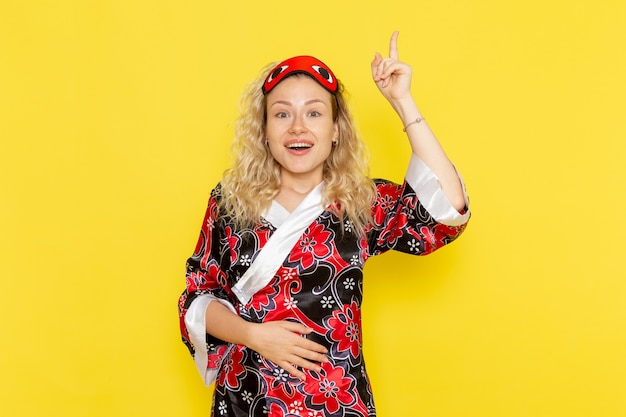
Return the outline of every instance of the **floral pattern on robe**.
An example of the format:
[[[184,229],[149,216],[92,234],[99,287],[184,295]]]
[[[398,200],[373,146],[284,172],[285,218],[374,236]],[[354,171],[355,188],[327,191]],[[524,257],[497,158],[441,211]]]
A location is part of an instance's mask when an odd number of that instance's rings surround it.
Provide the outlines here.
[[[186,288],[179,300],[180,323],[183,340],[202,368],[216,373],[212,416],[336,416],[349,417],[375,416],[374,401],[362,354],[361,307],[363,292],[363,267],[369,257],[393,250],[416,255],[425,255],[455,240],[464,230],[469,214],[458,225],[447,225],[434,219],[421,203],[416,193],[406,180],[402,185],[376,179],[377,197],[372,209],[373,221],[362,238],[354,238],[349,222],[342,221],[330,211],[325,211],[308,226],[270,282],[243,306],[230,290],[247,269],[276,229],[270,222],[264,221],[249,229],[240,229],[219,213],[220,185],[213,190],[193,256],[187,262]],[[305,370],[307,380],[301,381],[247,347],[226,343],[205,333],[206,346],[194,345],[184,317],[195,299],[207,296],[231,306],[232,310],[248,321],[258,323],[277,320],[289,320],[301,323],[315,330],[307,338],[323,345],[328,349],[329,362],[322,364],[321,373]]]

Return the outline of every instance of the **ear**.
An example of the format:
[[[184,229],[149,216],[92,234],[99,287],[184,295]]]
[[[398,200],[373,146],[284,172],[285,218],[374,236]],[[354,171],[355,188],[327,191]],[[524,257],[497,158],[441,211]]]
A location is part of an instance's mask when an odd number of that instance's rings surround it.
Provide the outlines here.
[[[336,142],[338,141],[339,133],[339,128],[338,123],[336,120],[333,124],[333,141]]]

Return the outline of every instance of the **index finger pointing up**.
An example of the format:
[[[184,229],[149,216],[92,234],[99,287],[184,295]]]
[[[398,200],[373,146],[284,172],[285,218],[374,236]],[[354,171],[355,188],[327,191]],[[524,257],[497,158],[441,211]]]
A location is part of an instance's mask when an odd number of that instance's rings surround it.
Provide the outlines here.
[[[389,51],[389,56],[390,58],[395,60],[399,60],[399,57],[397,45],[397,40],[399,33],[399,31],[394,31],[391,37]]]

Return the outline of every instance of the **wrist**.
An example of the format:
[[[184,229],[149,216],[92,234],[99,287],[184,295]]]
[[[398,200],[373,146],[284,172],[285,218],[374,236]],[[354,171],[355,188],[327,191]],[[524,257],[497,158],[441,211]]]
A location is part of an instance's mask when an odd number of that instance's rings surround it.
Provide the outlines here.
[[[259,328],[259,323],[248,322],[244,320],[244,322],[241,334],[242,338],[241,344],[254,349],[252,346],[257,339],[256,333],[258,326]]]
[[[394,109],[400,118],[402,122],[403,126],[405,126],[409,123],[417,119],[422,117],[421,113],[411,95],[404,98],[392,101],[391,104]]]
[[[412,126],[415,125],[419,124],[425,121],[425,120],[422,116],[418,116],[413,120],[404,125],[403,132],[407,132],[407,129]]]

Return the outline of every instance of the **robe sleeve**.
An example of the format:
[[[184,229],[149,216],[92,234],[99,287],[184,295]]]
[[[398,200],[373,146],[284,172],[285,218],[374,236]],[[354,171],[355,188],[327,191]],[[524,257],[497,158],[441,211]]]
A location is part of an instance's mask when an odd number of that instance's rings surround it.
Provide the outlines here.
[[[206,333],[205,312],[209,304],[214,301],[220,302],[229,308],[233,313],[237,314],[235,300],[229,286],[226,271],[229,266],[222,263],[228,262],[229,256],[228,249],[224,257],[222,245],[223,241],[218,219],[218,208],[216,198],[219,194],[219,186],[213,192],[209,201],[197,244],[193,254],[187,261],[186,274],[186,287],[179,299],[178,306],[182,339],[192,355],[197,368],[206,385],[210,385],[214,381],[229,344]]]
[[[368,234],[370,255],[376,255],[392,249],[411,254],[422,255],[428,254],[453,241],[464,231],[470,217],[469,202],[462,179],[459,174],[465,195],[466,207],[460,212],[453,207],[445,195],[434,172],[413,154],[403,184],[397,184],[384,180],[376,180],[377,196],[373,209],[373,225]]]

